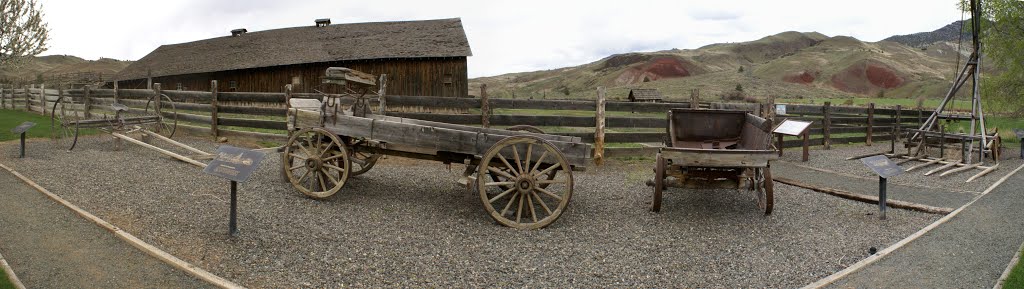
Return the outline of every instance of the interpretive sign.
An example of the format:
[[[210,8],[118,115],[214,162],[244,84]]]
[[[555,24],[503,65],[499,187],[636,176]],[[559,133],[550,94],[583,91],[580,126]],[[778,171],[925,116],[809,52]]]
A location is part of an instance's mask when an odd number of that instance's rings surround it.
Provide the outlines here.
[[[19,134],[24,133],[29,129],[35,126],[37,124],[35,123],[26,121],[12,129],[11,130],[12,133]]]
[[[233,181],[241,182],[245,182],[251,175],[265,156],[265,153],[224,145],[218,147],[216,156],[202,172],[213,175]]]
[[[776,115],[786,115],[786,105],[784,104],[777,104],[775,105]]]
[[[813,123],[811,122],[792,120],[787,119],[774,129],[773,132],[787,135],[796,136],[803,134],[809,127]]]
[[[904,169],[893,162],[885,155],[876,155],[874,156],[868,157],[860,159],[864,164],[881,177],[885,178],[889,178],[903,173]]]
[[[1013,129],[1013,130],[1016,135],[1018,139],[1024,139],[1024,129],[1015,129],[1017,128]]]

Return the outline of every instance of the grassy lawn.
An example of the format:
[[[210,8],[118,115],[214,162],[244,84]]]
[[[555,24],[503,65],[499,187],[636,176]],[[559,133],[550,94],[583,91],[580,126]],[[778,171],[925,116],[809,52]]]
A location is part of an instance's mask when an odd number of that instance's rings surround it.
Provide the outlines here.
[[[1024,262],[1018,262],[1011,271],[1009,275],[1003,284],[1003,288],[1024,288]]]
[[[36,126],[28,130],[28,138],[47,138],[51,137],[50,130],[51,121],[49,117],[34,113],[18,110],[2,109],[0,112],[0,141],[17,140],[20,136],[11,132],[11,129],[26,121],[36,122]]]
[[[0,289],[13,289],[16,287],[10,282],[9,278],[4,270],[0,270]]]
[[[917,99],[897,98],[805,98],[801,99],[793,98],[787,98],[785,99],[778,99],[777,103],[812,104],[816,104],[820,105],[829,100],[832,105],[848,105],[846,100],[852,100],[852,105],[859,106],[865,106],[870,103],[874,102],[877,106],[887,107],[899,105],[907,109],[912,109],[917,107]],[[942,99],[926,99],[923,105],[925,109],[932,110],[938,106]],[[965,109],[969,110],[969,107],[963,107],[966,103],[958,100],[954,108],[961,109]]]

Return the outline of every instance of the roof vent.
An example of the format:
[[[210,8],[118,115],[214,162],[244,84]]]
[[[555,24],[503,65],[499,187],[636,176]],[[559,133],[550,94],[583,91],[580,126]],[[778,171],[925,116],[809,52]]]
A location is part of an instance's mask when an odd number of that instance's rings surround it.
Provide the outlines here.
[[[233,36],[238,36],[247,32],[247,30],[243,28],[238,28],[240,29],[235,29],[231,30],[232,37]]]
[[[327,26],[331,24],[331,22],[330,18],[322,18],[320,19],[316,19],[315,21],[316,27],[323,27]]]

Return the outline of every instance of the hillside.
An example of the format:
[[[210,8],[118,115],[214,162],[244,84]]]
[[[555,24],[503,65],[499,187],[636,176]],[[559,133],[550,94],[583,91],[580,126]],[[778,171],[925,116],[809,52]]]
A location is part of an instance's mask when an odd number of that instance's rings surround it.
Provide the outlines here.
[[[78,57],[65,55],[52,55],[35,57],[16,68],[0,67],[0,82],[34,82],[40,77],[48,82],[56,82],[56,77],[66,82],[80,82],[88,78],[92,80],[101,76],[105,80],[133,62],[127,61],[122,61],[106,58],[101,58],[97,60],[86,60]]]
[[[946,41],[953,42],[957,42],[961,40],[969,42],[972,36],[970,31],[970,19],[963,21],[956,21],[936,30],[929,32],[922,32],[905,35],[895,35],[882,40],[896,42],[909,46],[918,48],[928,46],[936,42],[941,42]],[[962,25],[968,25],[964,28]]]
[[[552,70],[508,74],[470,79],[470,94],[478,94],[480,84],[487,83],[490,96],[502,97],[592,98],[598,86],[607,87],[611,98],[625,98],[630,88],[657,88],[670,98],[687,98],[692,89],[699,89],[702,98],[717,98],[734,92],[739,84],[745,94],[760,97],[770,94],[785,98],[883,97],[895,98],[938,97],[948,89],[957,61],[957,43],[944,40],[912,47],[896,41],[865,42],[846,36],[829,37],[819,33],[784,32],[749,42],[714,44],[695,49],[616,54],[588,64]],[[942,31],[951,26],[960,27],[954,23],[936,33],[895,39],[902,41],[949,38]]]

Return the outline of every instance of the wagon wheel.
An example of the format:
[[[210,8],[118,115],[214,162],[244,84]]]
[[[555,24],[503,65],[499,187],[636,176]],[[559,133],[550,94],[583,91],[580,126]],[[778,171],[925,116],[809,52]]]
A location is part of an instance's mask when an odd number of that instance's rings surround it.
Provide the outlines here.
[[[342,143],[336,135],[320,128],[304,128],[293,134],[285,148],[283,165],[285,176],[297,190],[310,197],[319,199],[326,198],[334,194],[344,186],[350,174],[351,164],[347,147]]]
[[[162,94],[157,96],[153,96],[148,99],[146,104],[145,113],[148,114],[152,113],[160,118],[156,126],[156,131],[155,132],[168,138],[172,138],[176,130],[178,114],[172,100],[166,95]],[[156,98],[161,96],[161,114],[156,114]],[[166,111],[169,106],[170,112]]]
[[[571,169],[569,163],[562,153],[548,141],[532,136],[512,136],[502,139],[487,150],[478,167],[478,191],[485,208],[492,218],[505,226],[523,229],[533,229],[542,228],[551,224],[564,212],[572,196],[573,184]],[[548,179],[548,174],[557,175],[560,170],[562,176]],[[557,205],[549,206],[552,202]],[[539,152],[539,156],[533,156]]]
[[[757,199],[757,203],[758,207],[764,210],[766,216],[772,213],[774,202],[774,191],[773,180],[771,176],[770,167],[766,167],[764,168],[756,168],[754,174],[754,192]]]
[[[77,143],[78,134],[79,130],[78,123],[80,119],[71,106],[73,104],[70,97],[60,97],[53,105],[51,111],[51,133],[53,138],[61,147],[66,147],[69,152],[74,148]]]
[[[664,159],[659,152],[656,157],[656,161],[654,183],[654,194],[652,207],[652,211],[656,212],[660,212],[662,198],[662,194],[664,189],[665,169],[666,164]]]
[[[352,165],[352,169],[350,173],[349,172],[350,176],[355,176],[360,175],[368,171],[373,167],[380,157],[381,155],[368,152],[353,147],[348,150],[350,160]]]
[[[539,128],[529,125],[517,125],[506,128],[506,130],[513,131],[523,131],[533,133],[541,134],[545,134],[545,132]]]

